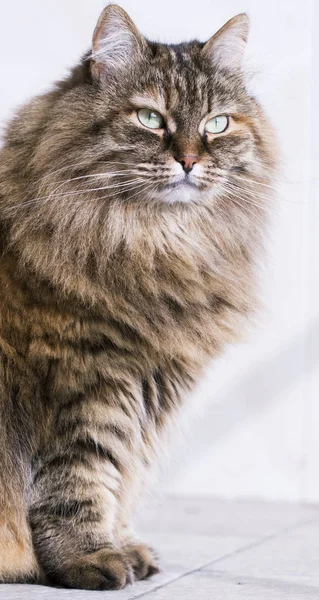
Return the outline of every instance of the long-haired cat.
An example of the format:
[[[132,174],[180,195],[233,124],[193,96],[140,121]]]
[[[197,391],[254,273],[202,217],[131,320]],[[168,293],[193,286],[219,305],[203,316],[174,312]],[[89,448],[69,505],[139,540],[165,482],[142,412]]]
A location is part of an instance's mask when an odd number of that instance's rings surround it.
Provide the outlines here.
[[[271,129],[257,101],[246,90],[242,62],[248,31],[247,15],[237,15],[208,41],[168,45],[147,41],[121,7],[110,5],[104,9],[94,32],[92,49],[66,80],[56,84],[52,91],[36,98],[20,110],[7,129],[0,157],[0,576],[1,582],[46,581],[64,586],[91,589],[116,589],[159,570],[153,551],[136,539],[131,528],[131,516],[147,472],[160,449],[168,427],[205,364],[239,336],[256,307],[256,275],[263,246],[269,193],[262,193],[272,181],[275,160]]]

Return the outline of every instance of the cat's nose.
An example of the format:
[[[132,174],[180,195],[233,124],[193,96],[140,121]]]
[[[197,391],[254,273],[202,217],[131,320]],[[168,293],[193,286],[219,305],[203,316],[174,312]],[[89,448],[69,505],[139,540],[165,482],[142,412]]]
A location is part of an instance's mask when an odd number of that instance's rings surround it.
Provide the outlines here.
[[[181,155],[183,156],[175,157],[175,159],[182,165],[184,172],[188,173],[192,170],[195,164],[199,161],[199,157],[195,155]]]

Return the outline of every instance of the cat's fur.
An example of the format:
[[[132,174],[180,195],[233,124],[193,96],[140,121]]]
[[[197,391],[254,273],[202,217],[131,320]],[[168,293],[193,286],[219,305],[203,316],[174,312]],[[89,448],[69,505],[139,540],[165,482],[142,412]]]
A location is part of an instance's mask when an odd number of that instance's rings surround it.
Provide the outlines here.
[[[0,160],[0,581],[48,580],[66,586],[93,589],[121,588],[134,578],[143,578],[158,570],[152,551],[134,539],[130,526],[131,515],[145,475],[180,404],[209,359],[219,354],[225,345],[236,340],[256,306],[256,271],[263,244],[269,194],[264,192],[270,184],[275,163],[271,129],[257,101],[248,94],[240,67],[249,24],[245,14],[234,18],[205,45],[196,41],[171,46],[145,41],[123,10],[111,5],[104,10],[94,34],[92,53],[49,93],[34,99],[18,113],[7,129]],[[141,106],[155,108],[166,118],[167,130],[151,131],[139,123],[135,111]],[[232,114],[232,124],[226,132],[215,136],[202,134],[206,117],[224,113]],[[198,155],[200,160],[191,173],[193,186],[164,187],[184,175],[179,156]]]

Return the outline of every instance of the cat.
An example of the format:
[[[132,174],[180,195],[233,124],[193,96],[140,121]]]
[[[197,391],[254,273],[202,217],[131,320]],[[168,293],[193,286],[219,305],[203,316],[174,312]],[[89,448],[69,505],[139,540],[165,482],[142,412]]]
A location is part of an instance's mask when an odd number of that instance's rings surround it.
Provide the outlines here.
[[[257,100],[248,92],[242,65],[250,21],[244,13],[233,18],[207,41],[166,45],[146,40],[123,9],[113,4],[104,9],[93,34],[92,49],[66,79],[19,110],[7,128],[0,156],[0,574],[1,582],[46,582],[54,585],[95,590],[123,588],[126,584],[158,572],[158,561],[154,551],[135,537],[130,520],[150,468],[165,445],[167,434],[183,402],[207,364],[229,344],[239,339],[258,308],[258,276],[273,200],[269,191],[277,164],[273,130]]]

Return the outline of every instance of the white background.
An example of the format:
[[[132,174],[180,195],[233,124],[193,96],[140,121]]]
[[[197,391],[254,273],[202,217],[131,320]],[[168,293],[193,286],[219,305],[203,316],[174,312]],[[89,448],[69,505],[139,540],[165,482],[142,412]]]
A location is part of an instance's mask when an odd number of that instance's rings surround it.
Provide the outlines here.
[[[197,37],[206,41],[229,17],[247,10],[252,22],[249,50],[259,73],[254,80],[254,88],[276,127],[282,150],[283,164],[278,191],[278,208],[271,241],[268,272],[264,279],[264,296],[267,309],[257,330],[252,333],[246,345],[229,350],[208,372],[189,406],[187,444],[174,440],[171,465],[160,480],[162,489],[188,494],[212,494],[217,496],[319,501],[319,196],[318,192],[319,162],[317,108],[319,104],[319,49],[315,47],[319,18],[319,9],[316,0],[227,0],[220,2],[209,0],[160,0],[121,0],[120,5],[127,10],[143,33],[150,38],[176,42]],[[51,82],[65,73],[89,47],[94,25],[104,5],[104,0],[11,0],[0,7],[0,46],[1,68],[0,123],[4,122],[15,106],[36,93],[49,88]]]

